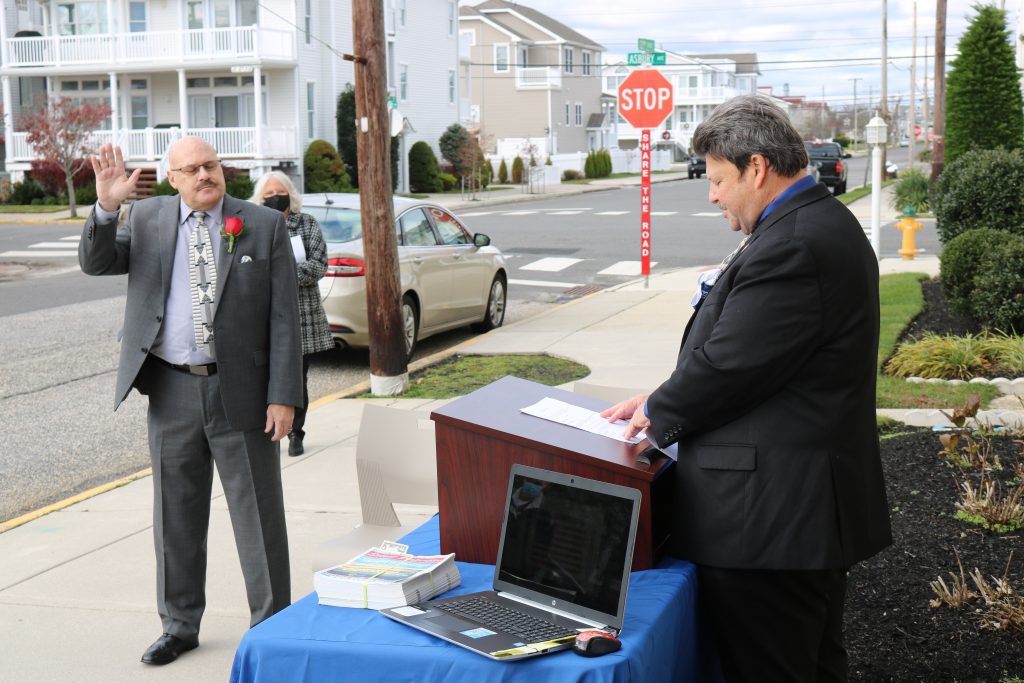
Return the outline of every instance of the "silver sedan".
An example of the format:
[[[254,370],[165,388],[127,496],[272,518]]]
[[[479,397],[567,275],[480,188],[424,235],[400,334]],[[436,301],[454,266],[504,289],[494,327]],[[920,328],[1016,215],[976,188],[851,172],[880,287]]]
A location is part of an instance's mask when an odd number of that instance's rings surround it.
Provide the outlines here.
[[[399,262],[403,326],[407,352],[411,356],[418,340],[440,332],[472,324],[478,330],[485,331],[501,326],[504,320],[507,297],[507,277],[504,257],[487,236],[469,231],[461,220],[442,207],[421,201],[394,198],[395,230]],[[332,336],[342,347],[368,347],[369,343],[365,279],[366,275],[359,194],[304,194],[302,211],[315,217],[320,223],[328,251],[328,268],[320,283],[321,296]]]

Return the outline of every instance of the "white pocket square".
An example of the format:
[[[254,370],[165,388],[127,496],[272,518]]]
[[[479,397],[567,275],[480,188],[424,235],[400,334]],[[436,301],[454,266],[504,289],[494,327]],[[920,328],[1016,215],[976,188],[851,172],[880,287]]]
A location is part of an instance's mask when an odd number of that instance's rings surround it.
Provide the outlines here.
[[[252,258],[248,255],[243,255],[240,260],[240,263],[243,264],[247,263],[252,262]]]

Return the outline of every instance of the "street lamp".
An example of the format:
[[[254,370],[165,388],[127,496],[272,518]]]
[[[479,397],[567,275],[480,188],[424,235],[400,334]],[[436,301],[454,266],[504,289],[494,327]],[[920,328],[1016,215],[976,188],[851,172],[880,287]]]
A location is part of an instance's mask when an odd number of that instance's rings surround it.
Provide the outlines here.
[[[882,150],[887,141],[887,126],[884,120],[876,112],[874,117],[869,121],[866,127],[866,142],[873,147],[872,154],[872,225],[871,242],[876,258],[880,258],[880,208],[882,184]]]

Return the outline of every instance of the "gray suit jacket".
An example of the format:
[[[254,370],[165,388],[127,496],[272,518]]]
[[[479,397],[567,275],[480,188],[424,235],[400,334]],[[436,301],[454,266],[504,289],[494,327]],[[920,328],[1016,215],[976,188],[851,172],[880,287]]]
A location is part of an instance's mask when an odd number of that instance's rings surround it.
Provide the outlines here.
[[[264,428],[268,403],[302,406],[301,345],[294,257],[282,213],[225,195],[222,215],[242,217],[245,230],[230,255],[222,238],[217,260],[218,300],[214,324],[221,396],[230,425],[238,431]],[[80,268],[89,275],[129,274],[123,333],[115,397],[115,410],[134,386],[149,394],[149,387],[139,386],[140,370],[161,325],[170,285],[179,218],[179,196],[163,196],[134,202],[122,230],[117,230],[116,223],[98,224],[93,213],[87,220],[79,249]]]
[[[801,570],[846,568],[892,542],[875,419],[875,398],[879,312],[877,262],[857,220],[820,183],[783,203],[757,227],[747,247],[724,272],[688,325],[673,375],[648,398],[649,434],[661,446],[679,442],[672,540],[676,555],[703,565],[730,568]]]

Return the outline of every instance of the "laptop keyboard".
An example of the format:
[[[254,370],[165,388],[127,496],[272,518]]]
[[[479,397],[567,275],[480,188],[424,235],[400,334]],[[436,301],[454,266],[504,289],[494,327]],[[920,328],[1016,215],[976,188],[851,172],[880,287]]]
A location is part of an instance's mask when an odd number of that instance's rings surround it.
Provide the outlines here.
[[[469,598],[461,600],[451,600],[434,604],[434,607],[454,615],[466,617],[478,622],[494,630],[506,632],[516,636],[528,643],[537,643],[566,638],[575,637],[576,630],[555,624],[486,599],[476,598]]]

